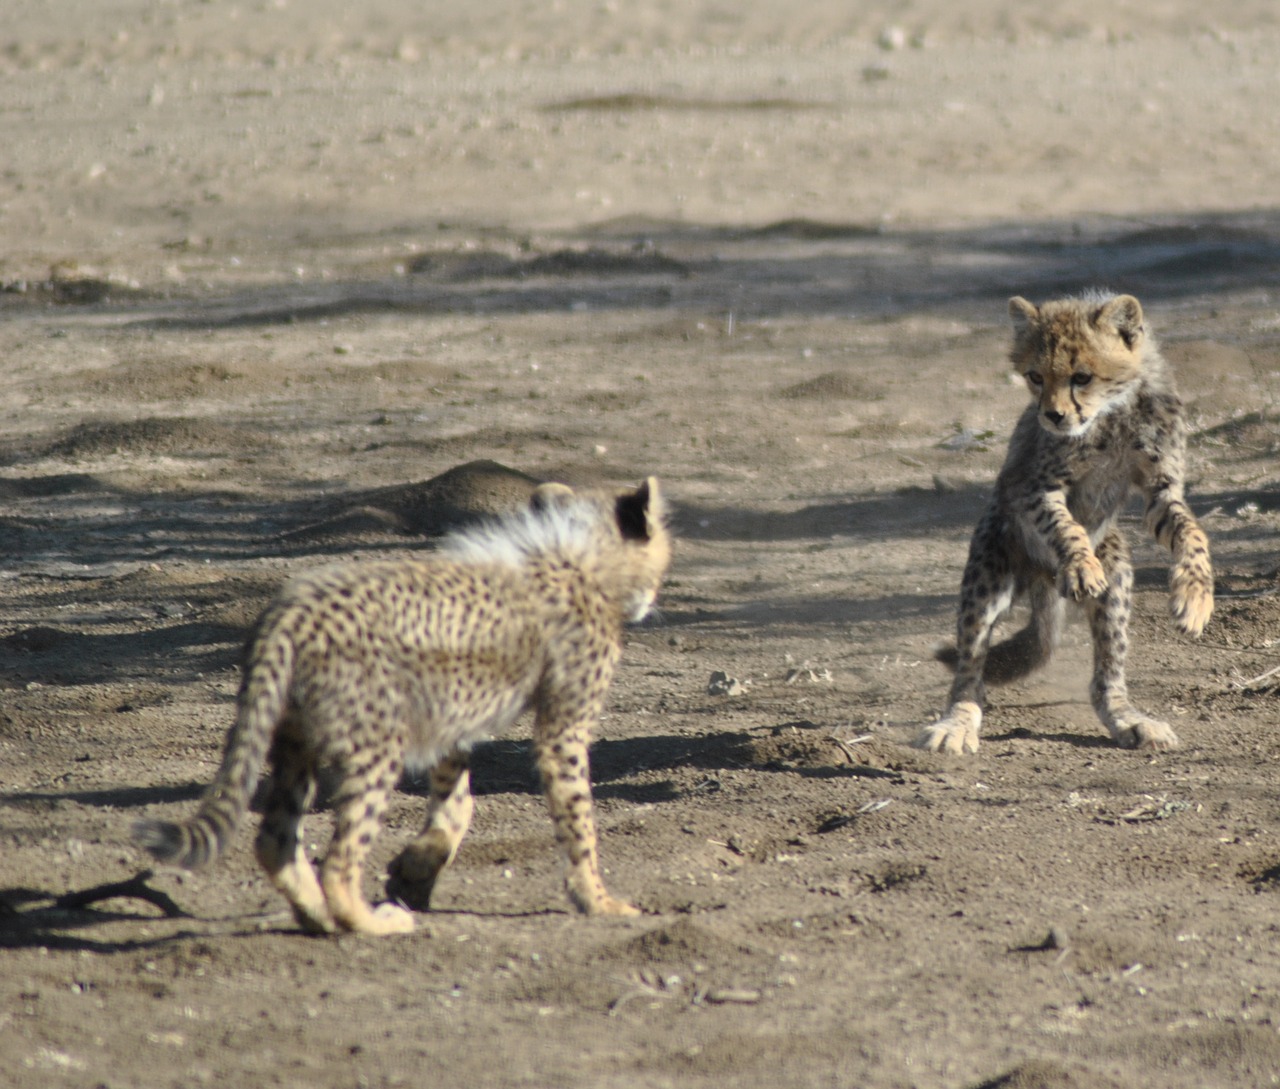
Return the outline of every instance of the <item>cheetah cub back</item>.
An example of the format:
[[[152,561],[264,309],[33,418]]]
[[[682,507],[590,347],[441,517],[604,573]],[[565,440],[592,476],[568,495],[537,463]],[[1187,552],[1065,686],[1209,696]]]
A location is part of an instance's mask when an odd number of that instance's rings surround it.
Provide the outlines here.
[[[1172,375],[1146,325],[1136,297],[1092,294],[1035,305],[1018,296],[1009,301],[1014,333],[1011,361],[1025,380],[1032,400],[1017,424],[990,503],[974,532],[961,585],[956,645],[937,656],[955,670],[948,709],[940,721],[922,729],[915,743],[921,748],[954,752],[976,752],[986,686],[1023,677],[1048,661],[1059,640],[1066,600],[1081,605],[1088,616],[1094,648],[1091,704],[1119,746],[1166,750],[1179,744],[1171,726],[1136,709],[1128,698],[1125,670],[1133,579],[1128,543],[1115,521],[1133,490],[1143,495],[1147,531],[1172,553],[1169,609],[1180,630],[1198,636],[1213,613],[1213,577],[1208,541],[1184,500],[1185,420]],[[989,647],[995,621],[1023,594],[1031,601],[1028,626],[1002,642]]]
[[[589,733],[600,715],[620,650],[624,622],[640,620],[651,607],[671,556],[664,505],[656,479],[637,489],[613,496],[574,492],[561,485],[543,485],[527,510],[448,538],[438,553],[396,560],[335,564],[292,579],[265,611],[249,644],[237,706],[220,769],[194,817],[181,824],[147,820],[135,825],[134,839],[159,860],[190,869],[209,863],[222,851],[245,812],[264,763],[270,764],[270,787],[255,847],[259,861],[304,928],[313,931],[403,932],[413,928],[413,916],[403,905],[387,902],[371,908],[362,891],[362,867],[403,767],[429,770],[430,792],[425,827],[393,863],[389,890],[405,904],[426,910],[436,877],[453,858],[472,818],[467,755],[475,742],[505,731],[526,708],[535,710],[534,748],[557,838],[568,857],[567,892],[584,914],[633,915],[637,909],[608,895],[600,876],[588,767]],[[321,769],[333,774],[334,833],[318,875],[302,849],[301,826]]]

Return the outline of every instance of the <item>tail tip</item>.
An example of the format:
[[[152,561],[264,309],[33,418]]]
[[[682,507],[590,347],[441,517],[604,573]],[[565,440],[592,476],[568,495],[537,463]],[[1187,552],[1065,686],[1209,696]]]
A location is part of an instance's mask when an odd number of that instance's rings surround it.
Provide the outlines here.
[[[182,826],[171,822],[143,819],[134,823],[132,830],[132,838],[135,843],[144,849],[157,861],[169,863],[174,862],[184,852],[185,842]]]

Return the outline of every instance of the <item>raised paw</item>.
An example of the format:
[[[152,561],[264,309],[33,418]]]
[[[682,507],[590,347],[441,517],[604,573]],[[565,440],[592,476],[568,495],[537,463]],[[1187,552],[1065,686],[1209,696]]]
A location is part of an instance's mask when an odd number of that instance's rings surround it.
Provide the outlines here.
[[[1200,635],[1211,616],[1214,608],[1214,602],[1212,582],[1206,582],[1202,577],[1174,568],[1170,601],[1170,612],[1179,629],[1190,635]]]
[[[1179,747],[1179,739],[1171,727],[1165,722],[1142,715],[1134,714],[1123,719],[1112,729],[1113,738],[1120,747],[1153,751],[1167,751]]]
[[[1091,597],[1101,596],[1107,589],[1108,581],[1105,570],[1095,554],[1090,550],[1067,561],[1059,575],[1059,590],[1062,595],[1076,601]]]
[[[971,701],[961,701],[948,710],[947,714],[936,723],[923,727],[912,743],[915,748],[953,754],[977,753],[979,745],[979,732],[982,715],[980,707]]]

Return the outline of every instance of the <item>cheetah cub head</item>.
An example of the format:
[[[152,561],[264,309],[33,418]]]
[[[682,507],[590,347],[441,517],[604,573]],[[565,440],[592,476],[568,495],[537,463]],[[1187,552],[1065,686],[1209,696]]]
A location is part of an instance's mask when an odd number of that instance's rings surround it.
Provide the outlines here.
[[[531,495],[530,510],[539,535],[571,544],[583,565],[593,571],[601,588],[620,605],[624,620],[635,623],[645,618],[651,610],[671,558],[671,537],[668,525],[668,509],[657,479],[651,476],[637,488],[616,493],[580,492],[559,483],[541,484]]]
[[[1063,437],[1082,437],[1097,418],[1130,403],[1142,376],[1147,338],[1140,302],[1131,295],[1106,296],[1098,295],[1050,301],[1038,307],[1018,295],[1008,301],[1014,328],[1014,342],[1010,357],[1039,407],[1038,421],[1048,433]]]

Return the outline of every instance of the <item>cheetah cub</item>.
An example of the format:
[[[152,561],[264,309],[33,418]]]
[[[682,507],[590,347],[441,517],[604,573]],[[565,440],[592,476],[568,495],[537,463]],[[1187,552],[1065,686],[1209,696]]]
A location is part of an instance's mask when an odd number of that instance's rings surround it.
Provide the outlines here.
[[[586,915],[635,915],[638,909],[607,894],[600,875],[588,767],[588,744],[619,657],[623,624],[646,616],[670,560],[670,543],[659,485],[652,477],[638,489],[611,496],[573,492],[562,485],[542,485],[527,510],[447,538],[438,553],[421,557],[326,566],[289,582],[263,614],[247,649],[237,708],[219,771],[194,817],[181,824],[150,820],[135,825],[134,839],[159,860],[191,869],[216,859],[244,814],[265,761],[271,765],[270,788],[255,846],[257,858],[304,928],[321,934],[341,930],[381,934],[412,930],[412,912],[390,901],[372,908],[362,893],[362,867],[403,766],[429,771],[430,793],[424,829],[393,862],[389,892],[403,902],[425,911],[436,877],[453,859],[473,815],[467,755],[474,742],[505,731],[525,709],[535,709],[534,748],[557,838],[568,857],[567,892]],[[334,832],[318,875],[302,849],[301,825],[321,770],[333,773]]]
[[[1165,750],[1179,743],[1170,725],[1141,712],[1129,702],[1125,673],[1133,578],[1128,545],[1115,521],[1133,488],[1145,499],[1145,526],[1171,552],[1170,605],[1174,621],[1184,633],[1199,635],[1213,612],[1213,578],[1208,541],[1183,499],[1185,421],[1171,374],[1145,324],[1140,303],[1132,296],[1087,295],[1034,305],[1018,296],[1008,303],[1015,330],[1011,360],[1026,381],[1032,400],[1016,427],[990,503],[974,532],[962,581],[956,645],[937,656],[955,672],[946,715],[919,733],[916,747],[957,753],[977,751],[986,683],[997,684],[1020,678],[1046,663],[1059,641],[1066,598],[1084,605],[1095,649],[1090,695],[1096,713],[1120,746]],[[1027,627],[989,648],[993,626],[1018,595],[1028,596],[1032,612]]]

